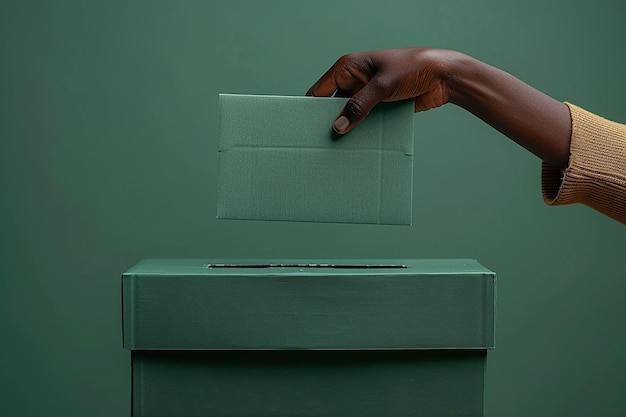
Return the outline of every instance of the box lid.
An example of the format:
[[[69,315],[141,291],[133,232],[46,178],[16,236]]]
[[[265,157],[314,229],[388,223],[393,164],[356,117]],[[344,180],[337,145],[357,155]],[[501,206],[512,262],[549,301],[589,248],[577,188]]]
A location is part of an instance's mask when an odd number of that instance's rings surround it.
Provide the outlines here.
[[[479,349],[495,347],[495,274],[472,260],[145,260],[122,275],[123,319],[123,346],[128,349],[156,350],[233,349]]]
[[[330,126],[348,99],[334,98],[220,94],[218,205],[217,218],[241,219],[382,224],[411,224],[412,210],[413,150],[413,103],[409,101],[379,104],[359,126],[342,138],[337,138]]]

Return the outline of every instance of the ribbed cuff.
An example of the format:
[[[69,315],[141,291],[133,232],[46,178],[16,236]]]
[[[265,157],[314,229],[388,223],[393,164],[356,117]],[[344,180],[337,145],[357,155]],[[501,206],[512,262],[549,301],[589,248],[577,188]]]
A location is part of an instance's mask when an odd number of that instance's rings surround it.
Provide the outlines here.
[[[542,191],[545,202],[550,205],[559,205],[575,203],[583,203],[621,222],[626,224],[626,126],[605,119],[569,103],[564,103],[569,107],[572,121],[572,132],[570,148],[570,157],[568,167],[563,171],[542,163]]]

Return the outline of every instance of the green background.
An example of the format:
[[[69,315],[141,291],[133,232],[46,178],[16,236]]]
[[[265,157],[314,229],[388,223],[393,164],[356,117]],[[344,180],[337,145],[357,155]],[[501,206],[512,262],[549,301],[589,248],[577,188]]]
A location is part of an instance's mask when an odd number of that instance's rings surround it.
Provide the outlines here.
[[[419,45],[458,49],[510,72],[560,100],[567,100],[611,119],[626,121],[625,3],[620,0],[574,1],[351,1],[12,1],[0,4],[0,330],[0,407],[15,416],[122,416],[130,413],[130,354],[121,347],[120,274],[143,257],[345,258],[350,257],[476,258],[499,275],[497,348],[488,357],[487,416],[622,416],[626,414],[626,319],[624,261],[626,242],[625,227],[583,206],[545,207],[539,192],[539,161],[471,115],[451,105],[415,116],[414,223],[412,227],[216,221],[217,101],[218,92],[302,95],[341,54],[360,50]]]

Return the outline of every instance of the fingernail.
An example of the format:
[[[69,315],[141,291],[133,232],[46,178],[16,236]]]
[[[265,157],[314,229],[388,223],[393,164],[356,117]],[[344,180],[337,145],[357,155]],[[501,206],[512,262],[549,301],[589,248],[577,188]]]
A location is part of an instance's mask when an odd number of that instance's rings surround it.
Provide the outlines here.
[[[349,126],[350,122],[345,116],[341,116],[334,122],[333,127],[337,132],[341,133],[346,130]]]

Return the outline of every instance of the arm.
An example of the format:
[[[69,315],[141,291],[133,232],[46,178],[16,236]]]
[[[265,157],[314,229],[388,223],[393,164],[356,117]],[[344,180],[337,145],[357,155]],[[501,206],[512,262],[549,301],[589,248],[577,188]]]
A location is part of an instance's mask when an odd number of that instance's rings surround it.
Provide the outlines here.
[[[409,48],[378,51],[347,55],[339,59],[309,90],[307,94],[315,96],[330,96],[334,94],[351,98],[333,124],[333,128],[340,134],[346,134],[362,120],[378,102],[414,99],[416,111],[424,111],[451,102],[469,111],[539,157],[548,164],[563,170],[568,164],[571,128],[570,112],[567,106],[535,89],[509,74],[456,51],[421,48]]]

